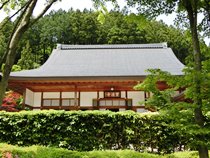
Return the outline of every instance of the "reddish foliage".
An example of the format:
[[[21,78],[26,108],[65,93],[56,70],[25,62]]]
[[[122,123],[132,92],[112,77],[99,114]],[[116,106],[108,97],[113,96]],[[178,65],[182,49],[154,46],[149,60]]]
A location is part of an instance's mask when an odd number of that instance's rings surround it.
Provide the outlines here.
[[[22,95],[21,95],[18,93],[12,91],[8,91],[5,96],[3,100],[2,107],[1,105],[1,110],[9,111],[11,112],[15,112],[19,111],[22,107]]]
[[[12,153],[8,152],[7,152],[3,154],[2,158],[13,158]]]

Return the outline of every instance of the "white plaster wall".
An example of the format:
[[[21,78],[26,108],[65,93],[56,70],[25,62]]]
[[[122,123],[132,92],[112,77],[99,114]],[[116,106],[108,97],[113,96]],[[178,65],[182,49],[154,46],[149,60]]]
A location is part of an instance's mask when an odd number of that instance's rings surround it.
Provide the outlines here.
[[[60,92],[43,92],[43,98],[60,98]]]
[[[99,98],[104,98],[104,92],[99,92]]]
[[[41,105],[41,92],[35,92],[34,95],[34,101],[33,106],[36,107],[40,107]]]
[[[97,98],[97,92],[80,92],[80,106],[92,106],[92,100],[95,98]]]
[[[126,98],[126,94],[125,96],[126,92],[125,91],[121,91],[121,98]]]
[[[148,110],[146,109],[141,108],[137,108],[137,112],[141,113],[148,112]]]
[[[140,106],[139,103],[140,101],[144,101],[144,92],[142,91],[128,91],[128,98],[131,98],[132,100],[133,106]]]
[[[33,109],[33,111],[40,111],[40,109]]]
[[[62,98],[74,98],[75,96],[75,92],[62,92]],[[77,92],[77,96],[78,98],[78,94]]]
[[[120,107],[119,111],[125,111],[127,109],[121,108]]]
[[[34,98],[34,94],[31,90],[27,89],[26,88],[26,92],[25,97],[26,95],[25,100],[25,104],[32,106],[33,106]]]

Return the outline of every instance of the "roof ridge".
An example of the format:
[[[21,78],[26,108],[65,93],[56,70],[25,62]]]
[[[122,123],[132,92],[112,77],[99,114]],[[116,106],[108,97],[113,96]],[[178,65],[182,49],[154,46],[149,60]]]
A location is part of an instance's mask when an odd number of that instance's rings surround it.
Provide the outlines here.
[[[165,41],[164,43],[160,43],[144,44],[113,44],[97,45],[75,45],[61,44],[57,44],[57,49],[62,50],[67,50],[84,49],[154,49],[167,48],[167,44]]]

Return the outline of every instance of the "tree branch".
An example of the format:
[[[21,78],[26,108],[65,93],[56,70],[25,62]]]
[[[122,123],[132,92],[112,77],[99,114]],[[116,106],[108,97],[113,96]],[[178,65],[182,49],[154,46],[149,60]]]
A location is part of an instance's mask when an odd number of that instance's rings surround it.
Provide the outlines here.
[[[3,2],[1,6],[0,5],[0,10],[3,9],[4,6],[8,3],[9,3],[10,0],[6,0],[8,1]]]
[[[31,2],[31,0],[29,1],[24,5],[26,7],[24,8],[25,7],[21,8],[24,9],[17,21],[16,20],[15,25],[12,32],[9,40],[8,43],[10,43],[13,35],[16,30],[17,29],[19,24],[20,24],[20,22],[23,18],[24,14],[25,14],[28,7]],[[1,68],[6,59],[8,52],[9,51],[5,51],[3,55],[0,59],[0,68]],[[6,21],[0,29],[1,30],[6,23]],[[9,45],[8,44],[6,50],[10,49],[9,48]]]
[[[206,12],[208,16],[207,19],[209,23],[208,24],[210,28],[210,4],[208,0],[203,1],[205,2],[205,5],[203,5],[207,7],[204,7],[204,9]]]
[[[4,22],[1,26],[0,28],[0,32],[2,29],[6,24],[6,23],[19,13],[21,11],[25,8],[27,8],[28,5],[30,1],[27,2],[17,11],[5,21]]]
[[[47,11],[52,5],[52,4],[56,2],[58,0],[51,0],[43,10],[35,19],[32,20],[34,21],[31,21],[30,25],[32,25],[38,21]]]

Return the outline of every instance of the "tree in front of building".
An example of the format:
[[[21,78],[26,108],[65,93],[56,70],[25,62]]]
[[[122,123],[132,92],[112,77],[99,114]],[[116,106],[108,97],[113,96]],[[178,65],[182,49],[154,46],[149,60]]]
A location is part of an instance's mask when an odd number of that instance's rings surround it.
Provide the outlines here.
[[[189,75],[187,75],[191,77],[190,87],[189,88],[191,92],[193,104],[193,108],[192,108],[195,124],[198,128],[197,131],[200,132],[199,141],[197,141],[196,148],[198,150],[200,158],[209,158],[208,150],[208,146],[205,142],[206,139],[205,134],[201,134],[204,129],[206,124],[205,117],[205,111],[206,105],[202,97],[203,86],[202,88],[203,80],[203,67],[200,43],[199,38],[199,30],[202,28],[207,28],[203,31],[209,30],[210,26],[210,5],[208,0],[156,0],[158,1],[150,0],[128,0],[127,2],[129,6],[133,6],[137,5],[138,9],[140,13],[149,15],[150,16],[157,16],[161,14],[169,14],[175,12],[178,14],[179,23],[185,25],[190,30],[192,54],[193,58],[192,71],[189,71]],[[198,15],[199,13],[204,15],[204,17],[201,24],[198,24]],[[97,2],[100,1],[110,1],[108,0],[96,0]]]
[[[33,16],[33,12],[35,8],[38,1],[39,0],[23,0],[19,1],[7,0],[8,1],[1,0],[0,6],[0,10],[5,9],[9,11],[10,13],[11,9],[15,9],[17,10],[14,15],[18,15],[15,22],[14,26],[11,32],[10,37],[7,43],[5,51],[3,55],[0,59],[0,67],[2,67],[2,72],[0,84],[0,105],[2,105],[3,98],[7,87],[8,83],[9,76],[13,66],[17,52],[17,48],[20,40],[25,32],[45,14],[47,10],[51,7],[53,3],[57,1],[58,0],[52,0],[46,1],[46,5],[39,15],[35,17]],[[3,67],[1,66],[4,65]]]

